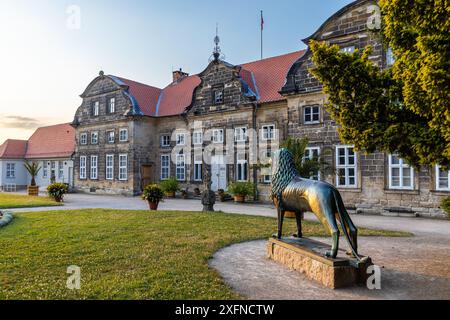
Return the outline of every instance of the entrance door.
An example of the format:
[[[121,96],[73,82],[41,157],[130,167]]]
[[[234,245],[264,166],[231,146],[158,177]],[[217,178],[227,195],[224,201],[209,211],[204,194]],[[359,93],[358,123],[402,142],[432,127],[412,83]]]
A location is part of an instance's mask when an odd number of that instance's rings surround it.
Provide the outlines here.
[[[212,191],[216,192],[220,189],[226,190],[227,186],[226,166],[224,156],[213,156],[211,159],[211,173],[212,187],[211,185]]]
[[[141,188],[142,190],[148,185],[154,182],[153,179],[152,169],[152,165],[142,165],[141,170]]]

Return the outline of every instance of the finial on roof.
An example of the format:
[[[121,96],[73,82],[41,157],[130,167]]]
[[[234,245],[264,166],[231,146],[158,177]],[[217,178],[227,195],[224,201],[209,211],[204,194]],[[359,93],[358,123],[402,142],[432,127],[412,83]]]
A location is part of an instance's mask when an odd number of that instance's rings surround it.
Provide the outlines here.
[[[216,25],[216,37],[215,35],[214,40],[215,46],[213,52],[213,60],[217,62],[218,60],[222,58],[223,60],[223,56],[221,52],[220,45],[220,39],[218,29],[218,22]]]
[[[104,76],[104,72],[102,69],[99,73],[99,74],[102,78]]]

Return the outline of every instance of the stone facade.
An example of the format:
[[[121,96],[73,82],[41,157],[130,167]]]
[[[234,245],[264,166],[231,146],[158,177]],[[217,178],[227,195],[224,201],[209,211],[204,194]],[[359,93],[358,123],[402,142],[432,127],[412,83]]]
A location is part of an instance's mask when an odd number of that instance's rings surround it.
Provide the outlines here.
[[[414,213],[426,216],[443,216],[443,212],[439,208],[440,202],[444,196],[449,196],[449,191],[436,191],[436,173],[434,168],[424,168],[419,171],[414,170],[411,188],[399,188],[390,186],[390,180],[389,155],[382,153],[368,154],[356,154],[356,164],[355,185],[338,187],[347,205],[361,212],[385,213]],[[327,161],[336,167],[337,155],[337,149],[341,144],[337,131],[338,126],[323,109],[326,98],[319,83],[308,70],[313,66],[310,50],[293,65],[288,75],[286,84],[281,91],[287,98],[289,118],[288,135],[292,137],[308,137],[312,147],[319,147],[322,153],[328,152]],[[357,49],[363,49],[369,45],[373,48],[371,60],[382,68],[389,68],[387,50],[383,46],[377,30],[369,30],[369,26],[376,24],[377,17],[374,8],[376,1],[365,0],[354,2],[337,13],[324,23],[315,34],[303,41],[308,44],[311,39],[325,41],[331,45],[339,45],[343,51],[351,52]],[[305,123],[304,110],[312,106],[319,106],[320,110],[319,120],[314,123]],[[336,186],[337,175],[330,175],[323,178]]]
[[[396,188],[391,185],[392,180],[389,155],[382,153],[368,154],[353,154],[352,146],[342,146],[337,131],[338,127],[323,107],[327,98],[322,92],[321,84],[308,72],[312,65],[310,49],[292,61],[283,76],[284,83],[276,89],[276,94],[283,94],[279,98],[263,101],[253,71],[248,71],[244,67],[230,64],[216,57],[203,72],[197,75],[199,83],[192,92],[186,94],[193,98],[177,112],[169,115],[159,116],[158,111],[167,95],[167,90],[154,88],[157,92],[154,98],[144,96],[145,100],[155,99],[155,111],[145,111],[142,100],[138,103],[128,85],[118,78],[101,74],[88,87],[82,95],[83,103],[77,111],[73,124],[76,128],[75,183],[78,191],[135,195],[140,193],[144,185],[150,182],[157,182],[170,176],[176,177],[185,189],[192,192],[194,188],[204,189],[202,179],[205,163],[196,157],[196,151],[213,150],[211,155],[216,156],[214,130],[223,130],[223,142],[236,150],[223,168],[219,163],[213,170],[213,187],[217,190],[238,179],[256,182],[258,189],[258,200],[268,201],[269,187],[268,171],[252,164],[250,142],[258,142],[259,149],[253,151],[260,155],[277,147],[263,139],[263,128],[271,126],[278,131],[280,142],[289,137],[309,138],[311,150],[317,152],[341,174],[329,174],[319,178],[337,186],[349,207],[361,212],[412,212],[428,216],[444,216],[439,207],[441,199],[450,194],[450,190],[436,190],[436,169],[425,169],[413,174],[411,188]],[[368,30],[369,26],[376,25],[376,1],[359,0],[345,7],[330,18],[310,37],[304,40],[307,45],[312,38],[341,46],[347,53],[369,45],[373,46],[372,61],[383,68],[388,67],[389,57],[376,30]],[[238,144],[233,133],[239,128],[246,128],[246,132],[255,131],[255,136],[250,135]],[[172,86],[176,86],[191,77],[180,71],[175,71]],[[107,177],[107,155],[114,158],[113,177]],[[121,154],[127,156],[125,176],[120,177],[120,158]],[[201,123],[203,136],[200,144],[195,144],[194,133],[198,131]],[[90,177],[92,156],[96,157],[97,175]],[[115,112],[107,112],[111,97],[115,99]],[[127,129],[127,139],[122,142],[119,138],[121,129]],[[98,143],[91,143],[92,132],[98,132]],[[115,142],[108,142],[108,133],[114,130]],[[85,168],[80,171],[80,163],[85,156]],[[183,99],[177,96],[169,105]],[[87,141],[81,141],[83,133],[87,135]],[[399,168],[406,174],[409,168]]]

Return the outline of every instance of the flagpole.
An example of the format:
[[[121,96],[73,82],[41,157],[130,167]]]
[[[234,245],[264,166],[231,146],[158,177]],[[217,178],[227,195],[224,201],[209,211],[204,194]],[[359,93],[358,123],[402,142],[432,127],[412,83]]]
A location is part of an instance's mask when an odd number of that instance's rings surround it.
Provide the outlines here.
[[[263,58],[263,31],[264,25],[263,12],[261,9],[261,61]]]

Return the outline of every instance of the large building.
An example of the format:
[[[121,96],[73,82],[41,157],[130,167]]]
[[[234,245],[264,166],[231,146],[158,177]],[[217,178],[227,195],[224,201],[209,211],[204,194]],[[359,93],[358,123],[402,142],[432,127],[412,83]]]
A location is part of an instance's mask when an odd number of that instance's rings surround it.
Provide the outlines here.
[[[365,155],[355,152],[352,145],[342,145],[337,132],[338,126],[323,108],[327,98],[323,93],[321,84],[308,72],[313,65],[309,48],[275,57],[243,64],[231,64],[222,59],[218,40],[206,69],[195,75],[188,75],[181,70],[173,72],[173,82],[162,89],[101,72],[87,87],[81,97],[83,102],[76,112],[72,125],[76,130],[76,144],[74,156],[74,186],[78,191],[96,194],[112,194],[135,195],[140,193],[145,185],[174,177],[191,192],[196,188],[202,189],[205,166],[211,164],[212,186],[214,190],[225,189],[232,181],[250,181],[257,185],[259,201],[268,201],[271,171],[262,165],[279,143],[290,137],[309,139],[308,157],[320,155],[335,168],[336,173],[325,175],[317,172],[312,178],[330,182],[339,189],[349,207],[361,211],[379,213],[383,211],[420,214],[426,216],[443,216],[443,212],[439,207],[441,200],[450,194],[450,173],[437,167],[414,169],[394,154],[377,153]],[[383,45],[378,31],[377,0],[358,0],[346,6],[332,16],[312,35],[303,41],[307,46],[312,39],[340,46],[343,52],[351,52],[369,45],[373,47],[371,60],[381,68],[389,68],[393,62],[391,51]]]

